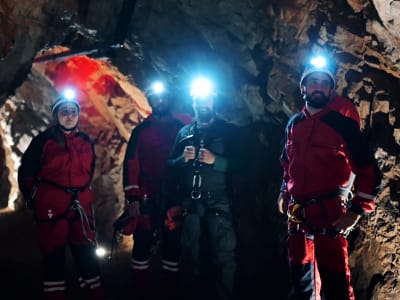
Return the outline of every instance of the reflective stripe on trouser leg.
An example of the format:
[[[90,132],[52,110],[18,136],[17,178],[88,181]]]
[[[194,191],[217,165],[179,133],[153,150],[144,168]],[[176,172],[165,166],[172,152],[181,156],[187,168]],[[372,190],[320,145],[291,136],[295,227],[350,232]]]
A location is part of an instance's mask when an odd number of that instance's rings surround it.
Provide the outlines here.
[[[97,288],[101,286],[101,281],[100,276],[95,276],[97,277],[86,279],[85,279],[81,277],[78,278],[78,282],[81,288],[83,288],[87,287],[91,289],[93,289]]]
[[[131,263],[132,275],[132,286],[136,296],[140,299],[145,299],[149,298],[151,293],[150,280],[150,255],[151,257],[150,249],[152,244],[153,238],[153,230],[149,226],[149,218],[145,217],[147,218],[143,218],[143,224],[139,222],[138,227],[135,231],[133,235],[134,241],[132,253]]]
[[[97,277],[85,279],[81,277],[78,278],[78,281],[81,287],[85,292],[85,299],[96,300],[104,300],[105,298],[105,294],[101,283],[101,279],[100,276],[95,276]]]
[[[162,268],[163,269],[172,272],[178,272],[179,270],[180,263],[178,262],[169,261],[165,260],[161,260]]]
[[[49,293],[60,292],[60,291],[64,292],[65,290],[65,280],[59,281],[51,281],[45,280],[47,281],[43,281],[43,290],[46,294]]]
[[[136,260],[132,258],[131,261],[131,268],[134,270],[145,270],[149,269],[150,265],[150,260],[141,261],[137,260]]]
[[[65,246],[60,246],[52,249],[54,250],[50,252],[44,252],[43,255],[44,271],[43,290],[45,295],[45,299],[54,300],[64,299],[65,295],[65,282],[64,275],[65,253]]]
[[[179,228],[171,230],[164,228],[163,231],[162,260],[161,261],[163,269],[169,271],[174,272],[178,272],[180,267],[181,247],[181,240],[180,242],[181,234],[181,229]]]
[[[79,284],[86,294],[85,299],[104,299],[104,293],[101,281],[99,263],[98,258],[95,253],[95,247],[91,244],[85,244],[83,245],[70,245],[71,253],[75,260],[80,277],[78,279]],[[84,242],[88,243],[87,241]]]

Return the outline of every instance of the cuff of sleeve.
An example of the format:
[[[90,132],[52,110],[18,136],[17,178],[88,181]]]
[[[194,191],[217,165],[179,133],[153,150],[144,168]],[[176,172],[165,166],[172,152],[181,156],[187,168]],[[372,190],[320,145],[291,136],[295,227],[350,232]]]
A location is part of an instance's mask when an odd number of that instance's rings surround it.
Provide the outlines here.
[[[280,189],[280,192],[287,192],[287,185],[285,181],[283,179],[282,181]]]
[[[226,158],[216,155],[215,158],[215,160],[213,168],[214,169],[217,171],[225,172],[227,170],[228,166],[228,160]]]
[[[349,211],[360,216],[366,215],[365,214],[365,212],[361,206],[355,205],[351,205],[351,207],[347,210]]]
[[[186,165],[184,158],[184,156],[182,155],[180,156],[175,159],[170,161],[170,166],[175,167],[181,167]]]

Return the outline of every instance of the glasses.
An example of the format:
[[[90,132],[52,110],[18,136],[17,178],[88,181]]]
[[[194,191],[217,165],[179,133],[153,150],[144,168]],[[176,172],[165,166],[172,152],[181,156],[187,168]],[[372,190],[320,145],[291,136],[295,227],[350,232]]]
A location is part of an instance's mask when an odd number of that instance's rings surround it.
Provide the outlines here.
[[[331,86],[331,82],[328,80],[326,80],[310,79],[306,81],[306,86],[313,87],[320,86],[324,88],[330,88]]]
[[[64,117],[69,116],[75,117],[78,116],[78,110],[74,109],[70,110],[64,109],[59,111],[59,114]]]

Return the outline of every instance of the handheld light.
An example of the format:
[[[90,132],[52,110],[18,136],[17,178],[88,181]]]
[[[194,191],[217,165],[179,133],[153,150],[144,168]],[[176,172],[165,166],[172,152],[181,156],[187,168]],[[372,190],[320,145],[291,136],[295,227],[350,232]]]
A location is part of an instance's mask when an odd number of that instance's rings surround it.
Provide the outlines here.
[[[96,247],[96,248],[95,252],[98,257],[104,257],[106,254],[106,252],[105,248],[104,248],[100,246]]]

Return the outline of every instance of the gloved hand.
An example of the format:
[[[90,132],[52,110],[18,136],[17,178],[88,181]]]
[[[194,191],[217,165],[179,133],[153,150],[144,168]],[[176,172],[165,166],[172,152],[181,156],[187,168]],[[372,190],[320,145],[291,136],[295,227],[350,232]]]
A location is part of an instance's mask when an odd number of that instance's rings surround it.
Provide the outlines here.
[[[288,208],[288,204],[290,199],[290,193],[286,191],[284,191],[280,193],[277,201],[278,211],[282,214],[286,214]]]
[[[361,216],[351,211],[347,211],[346,213],[341,215],[337,220],[332,223],[336,231],[345,236],[347,236],[354,228],[357,223],[361,217]]]
[[[140,202],[136,201],[131,203],[130,203],[128,208],[129,214],[132,217],[137,217],[141,215],[141,213],[140,206],[141,206]]]
[[[198,158],[199,162],[203,163],[208,164],[210,165],[215,163],[216,156],[209,150],[205,148],[200,148],[199,151]]]
[[[132,234],[134,231],[136,223],[134,222],[134,218],[130,216],[129,217],[129,213],[126,209],[114,222],[113,225],[114,229],[118,231],[123,234],[128,235]]]
[[[183,217],[183,212],[182,207],[178,206],[173,206],[167,210],[165,222],[164,220],[164,226],[170,230],[174,230],[178,228],[182,225]]]
[[[191,160],[195,159],[196,155],[196,148],[193,146],[186,146],[184,149],[182,156],[183,156],[184,160],[185,164],[186,163]]]

